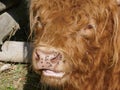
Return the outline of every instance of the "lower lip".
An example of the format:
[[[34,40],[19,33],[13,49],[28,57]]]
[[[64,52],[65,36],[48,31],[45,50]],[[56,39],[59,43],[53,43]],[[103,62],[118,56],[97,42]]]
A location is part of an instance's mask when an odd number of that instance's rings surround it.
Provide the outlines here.
[[[43,73],[45,76],[48,76],[61,78],[63,77],[65,73],[63,72],[56,72],[49,70],[44,70]]]

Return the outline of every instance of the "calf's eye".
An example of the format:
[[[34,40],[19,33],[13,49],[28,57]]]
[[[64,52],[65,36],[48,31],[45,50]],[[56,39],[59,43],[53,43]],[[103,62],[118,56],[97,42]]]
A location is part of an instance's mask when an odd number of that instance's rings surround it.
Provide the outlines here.
[[[89,24],[84,28],[84,30],[88,30],[95,29],[95,25]]]
[[[95,30],[95,26],[91,24],[88,24],[87,26],[80,30],[81,37],[82,35],[84,38],[91,39],[94,35]]]
[[[91,26],[90,24],[85,28],[89,29],[93,29],[94,28],[92,24]]]

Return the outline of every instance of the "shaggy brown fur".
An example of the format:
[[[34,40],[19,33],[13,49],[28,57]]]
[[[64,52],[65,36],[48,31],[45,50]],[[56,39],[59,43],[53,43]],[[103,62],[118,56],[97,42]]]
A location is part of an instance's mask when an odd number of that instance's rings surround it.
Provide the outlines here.
[[[52,47],[63,53],[64,58],[60,64],[56,67],[56,70],[59,71],[65,72],[65,75],[61,78],[44,76],[41,72],[43,71],[37,68],[37,62],[34,57],[34,52],[36,51],[33,51],[33,66],[36,71],[41,74],[41,82],[49,85],[55,87],[62,87],[63,90],[120,90],[120,26],[119,7],[117,4],[117,0],[31,0],[30,15],[30,21],[31,31],[34,32],[35,39],[34,40],[34,48],[40,47],[40,45],[44,45],[48,47]]]

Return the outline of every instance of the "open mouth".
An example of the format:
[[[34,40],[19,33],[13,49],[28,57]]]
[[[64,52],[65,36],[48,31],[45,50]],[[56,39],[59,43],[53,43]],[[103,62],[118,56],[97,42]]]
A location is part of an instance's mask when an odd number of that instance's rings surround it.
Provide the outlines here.
[[[46,76],[56,77],[61,78],[65,75],[65,72],[57,72],[49,70],[43,70],[43,74]]]

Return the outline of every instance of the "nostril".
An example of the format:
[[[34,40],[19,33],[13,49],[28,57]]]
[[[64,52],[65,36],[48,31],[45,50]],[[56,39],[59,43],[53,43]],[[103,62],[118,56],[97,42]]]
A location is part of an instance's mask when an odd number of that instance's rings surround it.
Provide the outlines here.
[[[55,63],[59,60],[57,60],[54,58],[55,59],[51,59],[51,63]]]
[[[36,50],[34,53],[35,55],[34,56],[35,60],[39,60],[40,58],[40,56],[38,52]]]
[[[55,57],[51,59],[52,64],[53,63],[58,63],[61,59],[62,61],[62,54],[60,53],[58,53]]]

